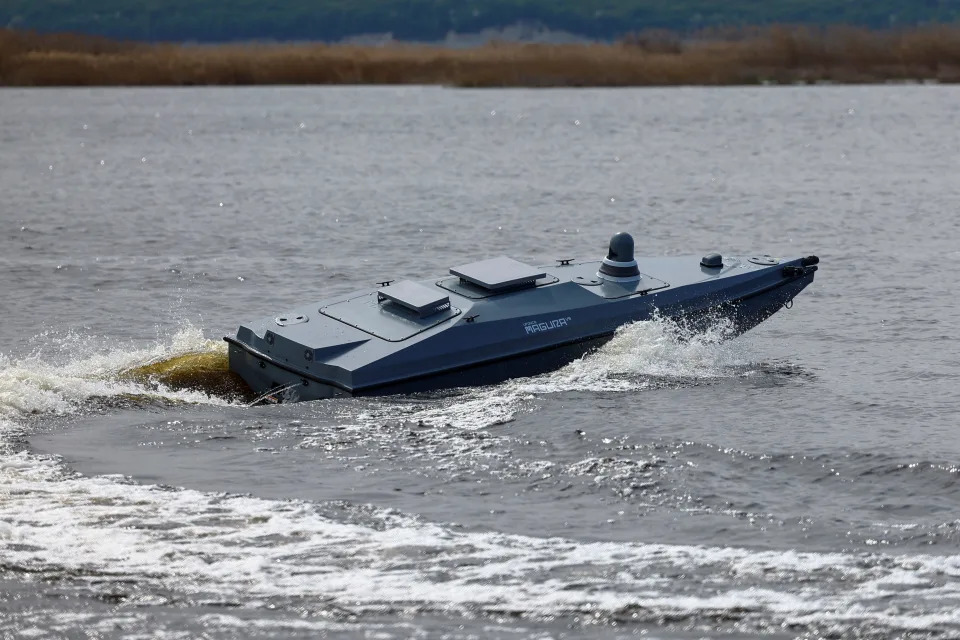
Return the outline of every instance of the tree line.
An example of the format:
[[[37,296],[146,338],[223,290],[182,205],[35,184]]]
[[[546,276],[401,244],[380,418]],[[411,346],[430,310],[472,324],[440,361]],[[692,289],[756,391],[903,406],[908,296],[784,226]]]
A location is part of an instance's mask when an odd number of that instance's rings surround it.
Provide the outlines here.
[[[881,29],[960,21],[960,0],[872,0],[868,2],[843,2],[833,0],[601,0],[138,0],[0,0],[0,27],[47,32],[74,32],[129,40],[221,42],[257,40],[302,41],[336,41],[359,34],[391,33],[396,40],[437,41],[451,32],[470,33],[522,23],[539,25],[552,30],[560,30],[599,40],[612,40],[640,31],[660,28],[682,33],[718,27],[758,26],[774,24],[844,24]]]

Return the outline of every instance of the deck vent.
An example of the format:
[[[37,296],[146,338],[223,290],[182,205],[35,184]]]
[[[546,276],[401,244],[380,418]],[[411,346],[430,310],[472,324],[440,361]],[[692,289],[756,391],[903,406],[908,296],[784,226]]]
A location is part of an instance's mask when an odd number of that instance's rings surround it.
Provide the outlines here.
[[[711,268],[719,268],[723,267],[723,262],[722,255],[718,253],[709,253],[702,257],[700,264],[704,267]]]
[[[449,297],[423,285],[407,280],[403,280],[377,290],[377,302],[389,301],[415,313],[421,319],[451,308]]]
[[[462,282],[468,283],[490,291],[501,292],[535,286],[538,279],[546,278],[546,273],[536,268],[505,256],[499,257],[450,268],[450,273],[460,278]]]
[[[612,236],[610,241],[608,255],[603,261],[598,273],[599,277],[615,281],[640,279],[638,264],[634,258],[634,241],[630,233],[620,232]]]

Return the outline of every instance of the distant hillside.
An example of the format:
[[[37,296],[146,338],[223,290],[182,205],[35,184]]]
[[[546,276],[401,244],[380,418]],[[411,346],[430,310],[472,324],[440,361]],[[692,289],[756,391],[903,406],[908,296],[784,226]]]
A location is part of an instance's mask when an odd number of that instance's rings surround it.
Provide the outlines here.
[[[49,32],[72,31],[124,39],[217,42],[243,40],[315,40],[336,41],[356,35],[389,33],[397,40],[440,41],[451,32],[468,33],[526,23],[606,41],[643,29],[667,29],[684,32],[717,26],[765,25],[774,23],[845,24],[877,28],[960,21],[960,0],[0,0],[0,26]]]

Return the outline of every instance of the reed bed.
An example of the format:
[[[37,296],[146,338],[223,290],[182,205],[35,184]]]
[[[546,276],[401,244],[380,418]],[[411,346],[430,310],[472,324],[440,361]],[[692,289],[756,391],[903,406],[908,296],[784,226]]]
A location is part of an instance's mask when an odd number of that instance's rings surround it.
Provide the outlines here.
[[[685,37],[665,32],[639,33],[614,44],[557,45],[492,43],[478,48],[456,49],[422,45],[361,46],[312,44],[249,44],[197,45],[124,42],[68,34],[44,35],[0,29],[0,86],[124,86],[322,84],[438,84],[465,87],[541,87],[719,85],[774,83],[871,83],[888,81],[929,80],[960,83],[960,26],[936,26],[897,31],[877,31],[840,27],[825,28],[779,27],[703,33]]]

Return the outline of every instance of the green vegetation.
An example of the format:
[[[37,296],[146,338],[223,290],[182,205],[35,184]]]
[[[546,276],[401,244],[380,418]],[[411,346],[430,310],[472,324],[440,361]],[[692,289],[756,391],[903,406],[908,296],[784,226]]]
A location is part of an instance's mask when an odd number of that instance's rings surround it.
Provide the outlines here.
[[[0,27],[47,32],[77,32],[131,40],[219,42],[249,40],[338,40],[352,35],[390,32],[398,40],[439,41],[449,32],[468,33],[525,22],[599,39],[614,39],[631,32],[653,29],[669,29],[683,33],[707,28],[782,23],[815,25],[840,24],[882,28],[960,21],[960,0],[635,0],[0,0]]]

